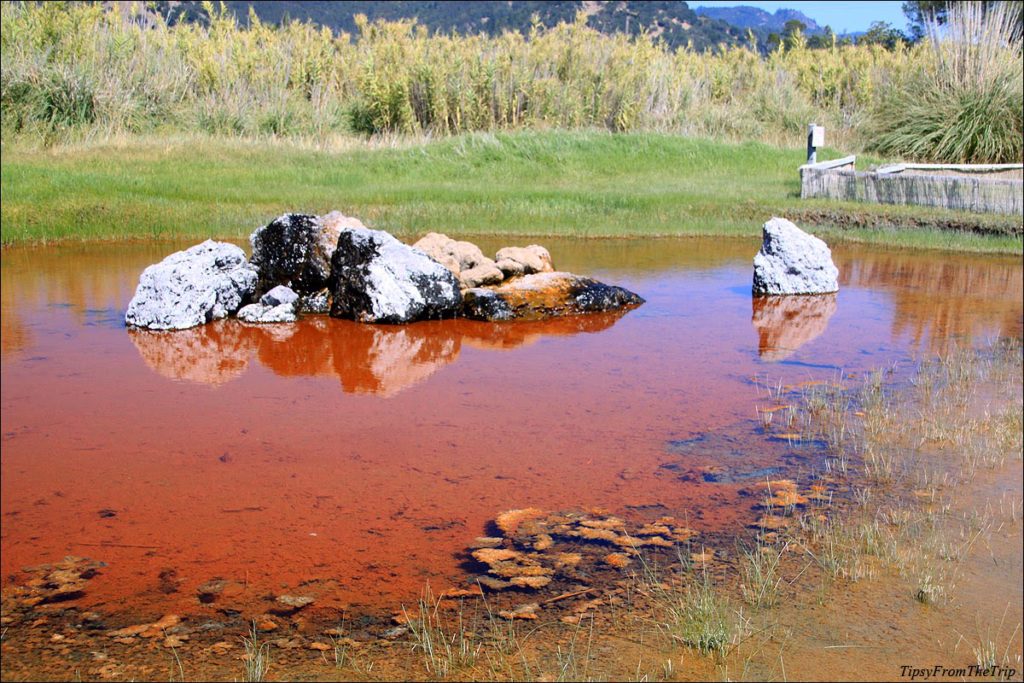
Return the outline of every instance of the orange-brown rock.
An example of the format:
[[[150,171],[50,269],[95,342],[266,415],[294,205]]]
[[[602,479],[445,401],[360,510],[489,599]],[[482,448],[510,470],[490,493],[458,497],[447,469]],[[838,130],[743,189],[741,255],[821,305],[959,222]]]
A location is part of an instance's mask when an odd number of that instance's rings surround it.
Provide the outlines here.
[[[257,619],[255,625],[257,630],[263,632],[275,631],[279,626],[275,621],[267,616],[262,616]]]
[[[583,519],[579,521],[579,524],[586,527],[598,529],[608,529],[619,530],[625,528],[625,522],[622,520],[614,517],[610,517],[605,519]]]
[[[618,545],[625,548],[629,548],[645,546],[652,546],[669,548],[674,547],[674,543],[659,536],[637,537],[626,535],[617,538],[614,542]]]
[[[475,579],[479,584],[489,589],[497,591],[506,589],[512,586],[510,582],[490,576],[480,576]]]
[[[483,548],[473,551],[472,556],[479,561],[485,564],[492,565],[501,562],[518,559],[523,554],[518,551],[509,549],[495,548]]]
[[[189,635],[185,634],[176,634],[165,637],[162,643],[163,647],[170,648],[181,647],[184,643],[184,642],[189,640]]]
[[[108,632],[107,635],[115,640],[127,638],[133,638],[148,630],[152,626],[149,624],[140,624],[128,626],[123,628]]]
[[[604,284],[593,279],[562,272],[545,272],[507,280],[497,287],[489,288],[471,288],[464,292],[462,316],[477,320],[496,321],[517,319],[534,320],[558,316],[573,315],[616,310],[640,305],[645,301],[637,295],[622,288]]]
[[[464,589],[450,588],[442,592],[439,597],[443,599],[452,599],[464,597],[480,597],[483,593],[479,585],[475,585],[468,589]]]
[[[539,534],[536,538],[533,544],[534,549],[537,551],[543,551],[549,549],[553,546],[554,542],[552,538],[549,534]]]
[[[598,529],[587,527],[581,527],[569,533],[574,536],[589,540],[599,540],[617,543],[621,540],[620,536],[613,531],[608,529]]]
[[[565,552],[561,553],[558,553],[555,558],[555,568],[573,567],[577,566],[582,560],[582,555],[579,553],[570,553]]]

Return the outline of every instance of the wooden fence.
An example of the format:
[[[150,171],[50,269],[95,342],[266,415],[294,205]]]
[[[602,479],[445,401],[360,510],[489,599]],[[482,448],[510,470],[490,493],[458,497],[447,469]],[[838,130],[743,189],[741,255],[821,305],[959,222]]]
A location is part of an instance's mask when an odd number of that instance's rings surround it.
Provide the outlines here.
[[[1022,200],[1024,194],[1024,164],[988,165],[916,164],[902,164],[880,168],[869,172],[854,171],[855,156],[837,160],[800,166],[802,198],[826,198],[850,201],[928,206],[964,211],[1022,215]]]

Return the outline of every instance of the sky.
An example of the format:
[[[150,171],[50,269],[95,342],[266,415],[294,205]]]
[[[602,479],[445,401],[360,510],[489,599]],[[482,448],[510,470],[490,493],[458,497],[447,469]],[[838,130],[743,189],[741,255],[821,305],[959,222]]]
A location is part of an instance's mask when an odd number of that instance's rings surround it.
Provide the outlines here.
[[[792,0],[780,2],[764,2],[743,0],[710,1],[692,0],[688,4],[692,9],[699,6],[714,7],[731,7],[739,5],[754,6],[774,14],[775,9],[785,8],[798,10],[822,26],[830,25],[835,33],[866,31],[873,21],[886,21],[901,30],[906,30],[906,19],[901,10],[902,1],[860,1],[854,2],[832,1],[810,1]]]

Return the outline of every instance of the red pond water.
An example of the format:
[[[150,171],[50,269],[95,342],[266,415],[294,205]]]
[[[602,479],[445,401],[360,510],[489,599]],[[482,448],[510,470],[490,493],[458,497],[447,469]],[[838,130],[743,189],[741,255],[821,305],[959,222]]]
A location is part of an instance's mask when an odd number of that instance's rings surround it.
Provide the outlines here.
[[[142,268],[185,244],[9,249],[2,256],[2,571],[5,583],[18,580],[21,568],[75,554],[107,563],[78,605],[146,618],[196,609],[196,586],[215,578],[236,580],[254,600],[279,593],[315,594],[318,607],[383,608],[413,601],[428,580],[435,589],[465,583],[465,548],[501,510],[530,506],[551,510],[600,508],[635,520],[671,513],[704,534],[734,533],[755,514],[736,492],[742,484],[679,475],[713,463],[738,473],[799,464],[815,454],[770,441],[756,428],[755,408],[764,393],[751,378],[786,383],[840,378],[940,349],[953,340],[1022,335],[1022,263],[1017,259],[881,251],[841,245],[834,250],[843,288],[838,295],[753,303],[749,291],[756,241],[690,240],[644,242],[546,241],[559,267],[627,286],[649,302],[627,314],[533,323],[485,324],[453,320],[383,328],[313,317],[290,327],[251,328],[230,320],[178,333],[129,332],[121,320]]]

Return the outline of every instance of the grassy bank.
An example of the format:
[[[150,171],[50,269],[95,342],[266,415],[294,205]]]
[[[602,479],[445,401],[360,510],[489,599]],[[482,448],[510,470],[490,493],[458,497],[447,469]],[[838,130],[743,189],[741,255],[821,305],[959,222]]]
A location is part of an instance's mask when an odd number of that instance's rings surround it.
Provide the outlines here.
[[[49,148],[5,144],[2,161],[2,242],[8,245],[66,240],[243,237],[282,211],[322,212],[336,208],[361,218],[369,225],[409,237],[433,230],[455,235],[594,236],[758,235],[761,223],[772,215],[784,215],[833,237],[907,246],[1020,253],[1019,219],[954,213],[938,210],[799,200],[798,168],[804,152],[752,143],[737,145],[654,133],[612,134],[601,132],[525,132],[507,134],[475,134],[432,141],[406,139],[387,144],[340,139],[331,151],[291,142],[194,137],[146,138]],[[1004,234],[997,236],[942,230],[951,227]]]

